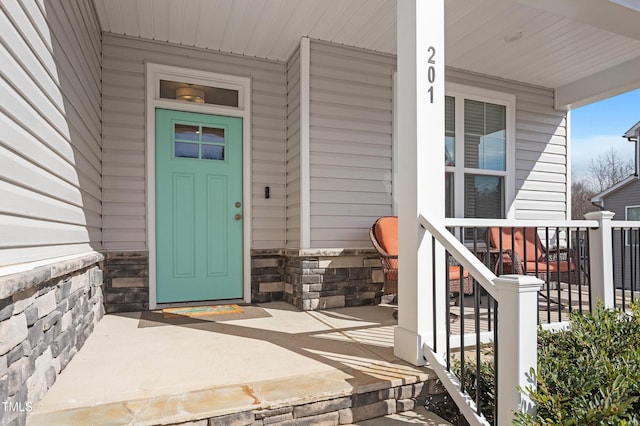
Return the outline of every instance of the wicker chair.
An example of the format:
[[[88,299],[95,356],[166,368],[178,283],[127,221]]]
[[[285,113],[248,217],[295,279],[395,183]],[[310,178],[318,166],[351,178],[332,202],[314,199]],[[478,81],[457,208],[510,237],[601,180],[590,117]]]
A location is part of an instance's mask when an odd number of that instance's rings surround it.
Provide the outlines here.
[[[370,238],[380,257],[384,273],[384,279],[383,294],[396,294],[398,290],[398,220],[396,216],[386,216],[378,219],[372,226],[369,232]],[[449,278],[450,282],[449,291],[451,294],[460,293],[461,286],[460,271],[460,266],[451,265],[449,268]],[[466,270],[463,273],[463,293],[468,294],[473,294],[473,281]]]
[[[553,249],[548,249],[543,246],[535,228],[512,228],[508,227],[502,228],[494,227],[488,229],[491,248],[501,248],[503,254],[502,259],[502,271],[498,270],[501,264],[496,262],[495,269],[496,274],[502,273],[506,274],[513,273],[521,275],[532,275],[549,282],[562,282],[576,284],[579,279],[579,270],[576,265],[578,257],[574,250],[565,248]]]

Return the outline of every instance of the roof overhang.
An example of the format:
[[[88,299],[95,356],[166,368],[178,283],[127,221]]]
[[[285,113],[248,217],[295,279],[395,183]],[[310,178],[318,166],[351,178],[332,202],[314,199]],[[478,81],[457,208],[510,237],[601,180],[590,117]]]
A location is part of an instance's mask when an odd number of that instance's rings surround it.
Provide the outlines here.
[[[445,0],[445,62],[449,67],[542,87],[555,89],[555,108],[570,109],[613,96],[640,87],[640,12],[628,7],[634,0]],[[93,0],[103,32],[167,42],[285,62],[299,43],[301,36],[393,54],[396,54],[396,0],[209,0],[205,1],[187,0]]]
[[[569,83],[555,88],[555,107],[559,109],[572,109],[605,99],[636,89],[640,86],[640,57],[611,67],[607,69]]]

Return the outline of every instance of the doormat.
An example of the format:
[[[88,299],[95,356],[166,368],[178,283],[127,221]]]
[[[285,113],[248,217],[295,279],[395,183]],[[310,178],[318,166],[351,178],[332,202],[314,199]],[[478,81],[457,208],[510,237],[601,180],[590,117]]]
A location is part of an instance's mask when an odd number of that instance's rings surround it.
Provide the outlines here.
[[[239,314],[245,312],[242,308],[235,304],[230,305],[219,305],[207,306],[185,307],[163,309],[162,311],[164,318],[171,318],[187,316],[188,317],[199,317],[213,315],[218,315]]]
[[[142,311],[138,325],[139,328],[153,327],[171,325],[181,325],[214,324],[218,322],[252,319],[257,318],[267,318],[272,316],[266,310],[259,306],[249,305],[239,307],[241,312],[226,310],[228,311],[220,310],[214,314],[210,313],[206,314],[201,313],[188,315],[175,313],[163,313],[164,310],[152,311]]]

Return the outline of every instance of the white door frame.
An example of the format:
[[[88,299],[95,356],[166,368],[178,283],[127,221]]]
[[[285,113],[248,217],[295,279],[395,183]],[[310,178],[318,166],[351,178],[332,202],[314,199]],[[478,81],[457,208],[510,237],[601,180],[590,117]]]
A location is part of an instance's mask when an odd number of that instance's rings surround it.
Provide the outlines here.
[[[243,118],[242,148],[243,186],[243,291],[242,302],[251,303],[251,259],[250,255],[251,241],[251,129],[250,121],[251,115],[251,82],[250,78],[189,69],[146,62],[145,66],[146,70],[145,86],[146,90],[145,110],[146,140],[146,183],[147,245],[149,252],[149,309],[155,309],[158,305],[156,298],[156,233],[155,161],[155,112],[156,108]],[[176,81],[237,90],[239,94],[238,107],[194,103],[160,98],[160,80]]]

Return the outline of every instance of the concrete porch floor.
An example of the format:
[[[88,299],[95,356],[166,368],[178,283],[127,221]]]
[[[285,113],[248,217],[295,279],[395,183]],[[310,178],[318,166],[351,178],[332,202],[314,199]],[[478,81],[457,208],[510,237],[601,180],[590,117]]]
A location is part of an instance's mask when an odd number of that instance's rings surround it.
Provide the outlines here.
[[[194,320],[187,324],[140,327],[140,313],[106,315],[80,350],[27,419],[28,425],[177,424],[215,418],[209,424],[257,424],[292,421],[296,424],[348,424],[414,408],[412,401],[431,392],[435,386],[435,374],[427,368],[416,368],[393,356],[393,307],[384,305],[305,312],[283,302],[260,305],[269,317],[217,322]]]

